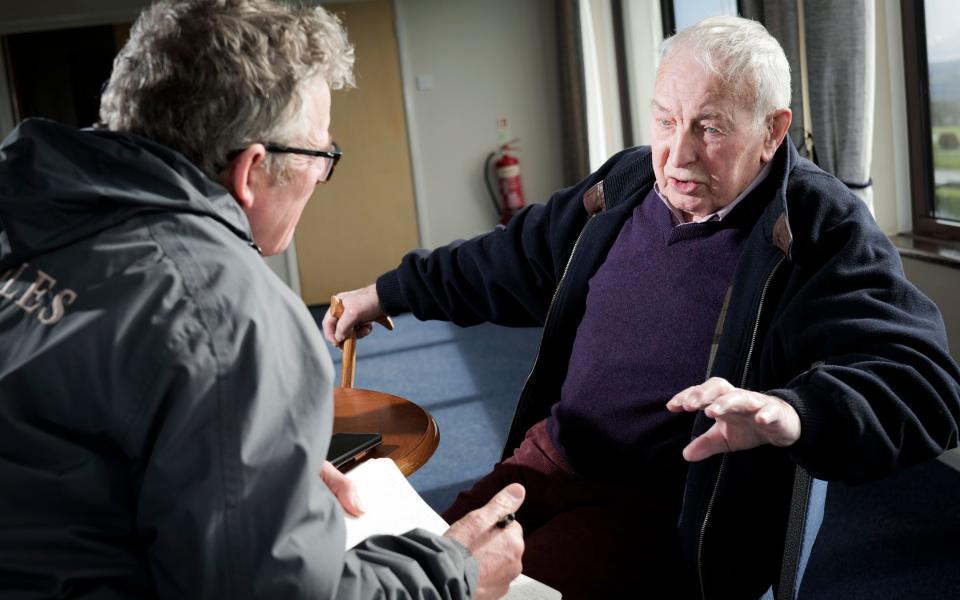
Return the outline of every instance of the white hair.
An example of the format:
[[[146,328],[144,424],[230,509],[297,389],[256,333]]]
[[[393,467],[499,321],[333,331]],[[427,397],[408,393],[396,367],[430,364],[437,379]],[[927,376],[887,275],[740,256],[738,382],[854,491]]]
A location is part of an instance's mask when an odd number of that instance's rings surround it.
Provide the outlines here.
[[[716,16],[704,19],[664,40],[660,47],[661,66],[669,61],[670,57],[681,50],[690,52],[698,63],[708,72],[717,75],[724,86],[731,86],[741,98],[753,102],[758,123],[775,110],[791,107],[791,80],[790,67],[782,48],[776,39],[758,22],[740,17]]]

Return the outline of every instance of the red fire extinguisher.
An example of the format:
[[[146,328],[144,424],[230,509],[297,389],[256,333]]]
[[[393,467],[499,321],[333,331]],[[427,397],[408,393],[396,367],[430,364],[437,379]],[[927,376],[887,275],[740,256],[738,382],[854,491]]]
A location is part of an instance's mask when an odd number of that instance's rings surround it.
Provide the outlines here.
[[[485,165],[485,180],[493,203],[500,216],[500,224],[505,225],[515,213],[525,206],[525,200],[520,173],[519,160],[510,152],[515,152],[516,139],[510,139],[505,118],[499,118],[498,123],[498,138],[499,146],[498,151],[488,154]],[[497,181],[497,193],[494,193],[489,181],[491,162],[496,158],[493,164]]]

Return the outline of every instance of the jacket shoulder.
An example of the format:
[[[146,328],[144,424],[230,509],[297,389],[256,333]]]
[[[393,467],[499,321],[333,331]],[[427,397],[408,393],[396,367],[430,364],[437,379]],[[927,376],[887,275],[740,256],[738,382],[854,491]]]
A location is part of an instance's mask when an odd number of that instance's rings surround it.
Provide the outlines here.
[[[867,204],[836,177],[824,171],[809,161],[801,159],[792,171],[787,181],[786,196],[791,231],[793,235],[795,255],[798,260],[827,251],[839,244],[845,244],[856,238],[876,242],[886,238],[872,215]]]
[[[595,172],[587,180],[586,192],[583,193],[583,203],[589,214],[616,207],[635,196],[637,192],[653,184],[654,178],[651,147],[647,146],[638,146],[625,149],[613,155]]]

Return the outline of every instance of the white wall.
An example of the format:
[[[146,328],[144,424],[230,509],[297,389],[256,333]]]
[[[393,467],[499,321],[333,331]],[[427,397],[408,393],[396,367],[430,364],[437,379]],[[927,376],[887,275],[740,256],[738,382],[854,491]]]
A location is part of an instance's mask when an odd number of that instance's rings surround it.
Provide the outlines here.
[[[956,361],[960,362],[960,270],[910,258],[903,258],[904,271],[908,278],[922,291],[937,304],[944,318],[951,355]],[[960,471],[960,448],[941,454],[941,461]]]
[[[519,152],[524,190],[528,202],[544,200],[562,184],[560,119],[555,6],[551,0],[486,0],[395,0],[395,6],[410,137],[421,244],[432,248],[458,238],[465,238],[489,230],[498,220],[481,178],[484,159],[496,146],[496,117],[507,116],[513,136],[519,138]],[[432,89],[417,89],[417,77],[432,79]]]
[[[936,303],[944,317],[951,353],[955,360],[960,361],[960,302],[958,298],[960,294],[960,270],[911,258],[903,257],[904,270],[909,280]]]

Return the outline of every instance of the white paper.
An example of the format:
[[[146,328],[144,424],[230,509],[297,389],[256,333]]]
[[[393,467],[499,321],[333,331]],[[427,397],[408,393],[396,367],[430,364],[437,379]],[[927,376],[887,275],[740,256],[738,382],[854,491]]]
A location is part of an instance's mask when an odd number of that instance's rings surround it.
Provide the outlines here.
[[[391,458],[368,459],[345,474],[357,485],[361,501],[366,511],[360,518],[346,514],[346,549],[350,548],[371,535],[380,534],[400,535],[414,528],[421,528],[441,536],[448,529],[448,525],[415,491]]]
[[[507,600],[561,600],[561,593],[554,589],[536,580],[521,574],[511,582],[509,590],[505,598]]]
[[[366,460],[345,475],[357,485],[361,501],[367,511],[360,517],[346,516],[346,549],[351,548],[370,535],[381,534],[399,535],[415,528],[421,528],[441,536],[449,528],[448,524],[419,496],[393,461],[387,458]],[[533,579],[521,574],[513,581],[505,598],[509,600],[561,600],[561,593]]]

